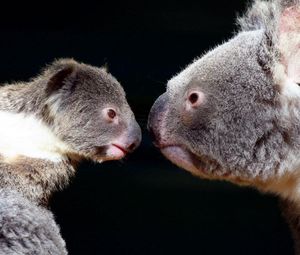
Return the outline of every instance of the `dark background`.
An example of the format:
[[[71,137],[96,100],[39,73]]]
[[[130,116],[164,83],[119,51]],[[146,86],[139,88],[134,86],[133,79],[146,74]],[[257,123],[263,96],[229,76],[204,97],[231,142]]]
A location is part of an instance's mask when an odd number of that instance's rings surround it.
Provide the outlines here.
[[[112,74],[119,80],[126,90],[128,99],[144,132],[143,143],[134,154],[122,162],[113,162],[97,165],[87,162],[82,165],[69,188],[55,195],[51,203],[51,207],[55,214],[70,254],[128,254],[132,255],[167,254],[292,254],[292,242],[287,228],[277,207],[277,201],[274,197],[260,194],[255,190],[239,187],[223,182],[213,182],[201,180],[174,166],[163,158],[153,146],[146,130],[147,114],[156,97],[164,91],[167,80],[180,71],[196,57],[231,37],[235,29],[234,17],[245,10],[246,2],[238,0],[230,1],[139,1],[127,2],[107,1],[71,3],[42,1],[35,5],[12,3],[0,11],[0,79],[3,83],[18,80],[27,80],[38,73],[41,67],[56,58],[65,57],[73,57],[77,60],[98,66],[107,64]]]

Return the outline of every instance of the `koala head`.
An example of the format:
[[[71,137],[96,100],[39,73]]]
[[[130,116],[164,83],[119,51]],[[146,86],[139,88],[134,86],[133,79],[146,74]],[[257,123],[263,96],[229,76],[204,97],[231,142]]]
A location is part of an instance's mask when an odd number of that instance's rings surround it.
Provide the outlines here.
[[[179,166],[201,177],[217,179],[225,179],[239,183],[250,184],[278,179],[292,173],[298,167],[300,162],[297,155],[300,145],[299,137],[300,131],[300,110],[299,106],[300,90],[298,83],[300,83],[300,6],[298,1],[256,1],[248,11],[245,16],[239,19],[240,30],[231,40],[217,47],[195,61],[168,82],[166,92],[157,99],[150,112],[148,126],[155,139],[155,143],[166,157]]]
[[[35,81],[43,86],[46,100],[41,111],[42,117],[48,124],[55,134],[67,147],[67,149],[72,155],[85,157],[97,161],[113,160],[122,158],[128,153],[133,151],[139,144],[141,140],[141,131],[129,106],[126,100],[124,90],[117,80],[104,69],[93,67],[89,65],[79,63],[73,60],[65,59],[55,62],[43,71],[45,72]]]

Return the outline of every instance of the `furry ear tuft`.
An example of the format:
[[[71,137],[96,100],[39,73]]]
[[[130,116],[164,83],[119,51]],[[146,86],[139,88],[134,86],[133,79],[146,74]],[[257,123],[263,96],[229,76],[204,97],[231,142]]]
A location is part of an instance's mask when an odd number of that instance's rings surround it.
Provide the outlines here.
[[[267,34],[272,34],[272,31],[275,25],[276,19],[277,10],[278,6],[273,2],[275,1],[267,1],[255,0],[251,6],[249,6],[247,12],[242,16],[237,19],[237,24],[239,28],[239,30],[246,31],[251,31],[256,30],[263,29],[265,30]]]
[[[295,83],[300,83],[300,5],[295,5],[297,6],[292,6],[285,9],[282,13],[280,18],[279,29],[279,48],[281,56],[281,62],[284,66],[286,74],[291,81]]]
[[[49,79],[47,84],[46,91],[45,91],[48,97],[49,96],[63,87],[67,82],[71,76],[74,76],[76,72],[76,64],[78,63],[73,60],[68,61],[66,60],[60,60],[53,63],[52,68],[52,73]]]

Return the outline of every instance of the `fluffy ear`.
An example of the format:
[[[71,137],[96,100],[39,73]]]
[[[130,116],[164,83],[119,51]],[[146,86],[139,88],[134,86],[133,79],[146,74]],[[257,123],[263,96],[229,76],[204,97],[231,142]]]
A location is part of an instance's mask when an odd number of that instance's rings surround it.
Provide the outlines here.
[[[46,92],[47,96],[51,95],[62,88],[66,86],[70,87],[68,89],[72,90],[73,84],[75,81],[77,67],[78,63],[73,60],[60,60],[55,62],[49,67],[49,71],[45,73],[48,73],[49,77],[46,88]]]
[[[294,83],[300,84],[300,3],[297,3],[283,9],[280,16],[279,25],[279,45],[280,59],[281,63],[284,67],[285,72],[289,80]]]

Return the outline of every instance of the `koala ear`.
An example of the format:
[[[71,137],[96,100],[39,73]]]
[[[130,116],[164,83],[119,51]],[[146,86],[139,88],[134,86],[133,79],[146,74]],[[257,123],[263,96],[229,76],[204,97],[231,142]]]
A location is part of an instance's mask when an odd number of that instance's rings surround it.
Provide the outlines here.
[[[76,66],[76,62],[72,60],[73,61],[59,61],[54,63],[50,68],[49,76],[50,76],[49,80],[48,80],[46,88],[46,92],[47,96],[49,96],[61,89],[63,87],[68,86],[71,91],[71,87],[72,88],[75,81],[77,67]]]
[[[285,73],[290,81],[294,83],[300,84],[300,6],[298,3],[297,5],[286,7],[282,12],[280,16],[279,25],[279,43],[280,61],[284,68]]]

